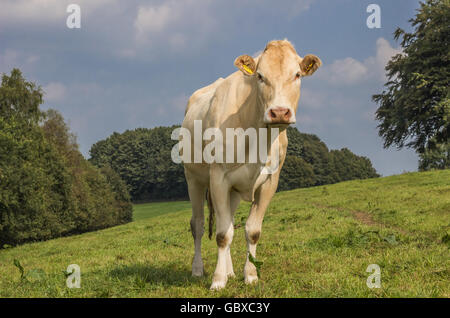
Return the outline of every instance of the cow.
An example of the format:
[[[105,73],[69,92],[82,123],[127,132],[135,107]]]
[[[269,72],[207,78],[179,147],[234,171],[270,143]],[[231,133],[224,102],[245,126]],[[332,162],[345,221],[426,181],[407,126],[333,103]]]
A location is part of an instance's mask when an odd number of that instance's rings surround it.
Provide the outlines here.
[[[280,173],[286,154],[288,142],[286,132],[286,127],[296,122],[296,113],[300,96],[301,79],[305,76],[310,76],[323,64],[317,56],[310,54],[300,58],[291,42],[286,39],[271,41],[267,44],[263,52],[254,58],[248,55],[241,55],[235,59],[234,64],[239,70],[225,78],[220,78],[213,83],[194,92],[188,101],[182,127],[195,135],[194,121],[202,121],[202,132],[209,128],[215,128],[225,133],[225,128],[241,128],[245,130],[251,127],[257,129],[278,127],[279,133],[273,140],[269,137],[267,143],[269,156],[277,149],[279,158],[278,169],[272,173],[261,173],[267,165],[271,164],[270,160],[253,162],[207,162],[203,159],[199,162],[187,161],[183,162],[189,197],[192,205],[192,217],[190,223],[195,249],[192,267],[192,276],[203,276],[204,270],[201,254],[201,240],[204,233],[204,207],[206,198],[209,211],[209,235],[211,239],[214,218],[216,222],[215,236],[218,249],[217,265],[212,279],[211,290],[218,290],[224,288],[229,277],[235,277],[230,251],[230,247],[234,232],[234,214],[241,200],[251,202],[251,209],[245,225],[245,235],[247,243],[247,258],[244,268],[245,283],[249,284],[257,282],[258,278],[256,268],[249,255],[256,257],[256,247],[261,235],[262,222],[266,210],[277,188]],[[204,139],[200,146],[205,147]],[[248,145],[244,149],[248,153]]]

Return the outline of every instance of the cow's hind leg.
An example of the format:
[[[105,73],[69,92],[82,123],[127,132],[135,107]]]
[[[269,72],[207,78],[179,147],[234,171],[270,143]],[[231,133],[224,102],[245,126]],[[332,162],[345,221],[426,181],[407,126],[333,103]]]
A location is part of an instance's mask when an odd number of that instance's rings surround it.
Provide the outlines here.
[[[194,257],[192,265],[192,276],[203,276],[204,272],[203,262],[201,255],[201,241],[204,231],[204,203],[206,191],[206,186],[203,186],[199,183],[194,180],[190,179],[187,180],[188,186],[188,190],[190,199],[192,206],[192,217],[190,223],[192,235],[194,239],[194,243],[195,251]]]
[[[235,191],[232,191],[230,195],[230,207],[232,215],[232,221],[234,227],[234,216],[235,212],[239,205],[241,198],[239,193]],[[227,251],[227,277],[235,277],[235,273],[234,273],[231,255],[231,246]]]

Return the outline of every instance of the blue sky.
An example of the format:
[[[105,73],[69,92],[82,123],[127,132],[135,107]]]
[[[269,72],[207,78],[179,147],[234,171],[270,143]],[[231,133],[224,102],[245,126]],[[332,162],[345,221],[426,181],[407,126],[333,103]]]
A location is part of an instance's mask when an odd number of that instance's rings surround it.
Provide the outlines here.
[[[62,113],[77,136],[81,151],[87,158],[92,144],[116,131],[181,123],[187,99],[195,90],[235,71],[233,60],[241,54],[254,54],[263,49],[269,40],[287,38],[293,43],[301,56],[311,53],[319,56],[325,64],[311,77],[303,79],[301,97],[297,114],[297,127],[303,132],[316,134],[332,149],[348,148],[356,154],[369,157],[379,173],[388,175],[417,170],[417,155],[411,150],[382,149],[382,139],[378,136],[374,114],[377,107],[371,100],[371,95],[381,92],[385,80],[384,66],[391,56],[399,52],[399,44],[393,40],[393,32],[398,27],[410,29],[408,20],[413,17],[419,5],[418,1],[302,0],[271,1],[267,0],[176,0],[154,1],[84,0],[0,0],[0,72],[9,73],[13,67],[20,67],[26,78],[40,84],[46,93],[43,108],[54,108]],[[369,29],[366,25],[367,7],[372,2],[381,7],[381,29]],[[81,6],[81,29],[68,29],[66,8],[71,2]]]

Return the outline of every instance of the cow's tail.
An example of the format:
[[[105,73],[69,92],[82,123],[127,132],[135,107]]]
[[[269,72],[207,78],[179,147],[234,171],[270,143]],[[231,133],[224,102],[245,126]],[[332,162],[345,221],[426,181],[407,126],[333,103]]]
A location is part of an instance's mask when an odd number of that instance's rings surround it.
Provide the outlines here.
[[[209,211],[209,239],[213,239],[212,238],[214,223],[215,213],[212,202],[211,195],[209,188],[208,187],[206,199],[207,200],[207,204]]]

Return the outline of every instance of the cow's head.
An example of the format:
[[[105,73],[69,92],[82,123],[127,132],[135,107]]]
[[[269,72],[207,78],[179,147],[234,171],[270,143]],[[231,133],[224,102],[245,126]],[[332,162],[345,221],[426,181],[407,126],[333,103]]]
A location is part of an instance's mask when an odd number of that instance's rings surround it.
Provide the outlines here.
[[[295,115],[297,110],[300,93],[301,78],[304,76],[310,76],[322,65],[321,61],[317,56],[309,54],[302,58],[298,56],[294,48],[290,42],[286,40],[272,41],[268,43],[263,53],[254,59],[248,55],[242,55],[237,58],[234,63],[245,75],[250,77],[257,89],[259,103],[264,109],[264,123],[271,125],[286,125],[295,123],[296,119]]]

